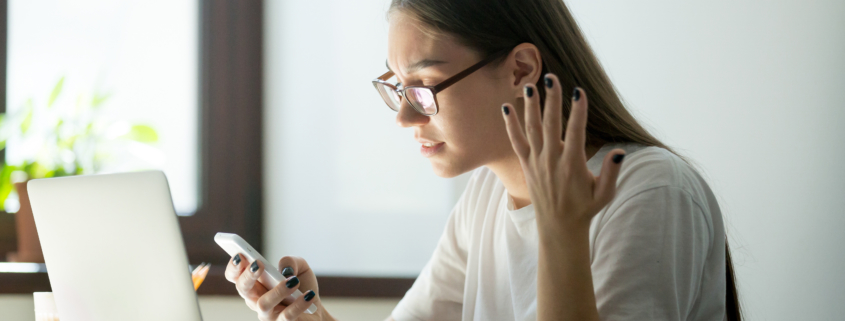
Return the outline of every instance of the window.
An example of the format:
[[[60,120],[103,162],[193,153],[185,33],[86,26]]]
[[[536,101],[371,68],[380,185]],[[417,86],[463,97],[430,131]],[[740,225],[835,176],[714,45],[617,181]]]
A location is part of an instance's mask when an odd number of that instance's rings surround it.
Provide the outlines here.
[[[275,105],[262,110],[263,88],[264,9],[262,0],[230,0],[226,1],[200,1],[196,14],[198,22],[198,65],[196,138],[197,208],[194,215],[180,217],[180,223],[190,263],[208,262],[215,263],[199,294],[236,294],[235,289],[222,275],[228,258],[213,242],[214,233],[221,231],[237,233],[262,252],[263,245],[279,241],[278,235],[286,230],[267,225],[267,231],[274,234],[265,244],[263,235],[264,219],[263,148],[272,148],[268,152],[277,151],[279,141],[264,143],[262,113],[276,113]],[[443,188],[437,192],[438,201],[429,205],[434,211],[401,211],[403,204],[396,199],[373,213],[371,219],[412,217],[417,222],[427,222],[428,228],[417,235],[426,235],[430,240],[418,240],[406,236],[401,243],[419,247],[412,249],[413,259],[407,264],[403,263],[378,270],[357,263],[356,269],[343,271],[339,268],[344,261],[338,260],[326,265],[319,275],[321,296],[401,297],[410,286],[418,269],[429,254],[451,206],[449,198],[456,199],[460,186],[433,176],[424,160],[417,157],[407,132],[393,126],[391,113],[376,96],[369,84],[371,68],[362,68],[363,79],[353,79],[365,91],[357,94],[369,100],[364,105],[381,125],[366,134],[380,136],[393,146],[410,149],[382,160],[395,167],[388,173],[402,173],[401,162],[409,159],[421,176],[410,180],[425,186]],[[49,280],[42,270],[26,266],[26,270],[13,273],[0,273],[0,293],[30,293],[34,291],[50,291]],[[335,206],[352,213],[373,208],[373,198],[357,199],[355,184],[342,188],[341,199]],[[0,254],[15,250],[14,215],[1,214],[0,219]],[[271,260],[291,253],[286,250],[303,244],[273,243],[265,253]],[[277,197],[278,188],[290,188],[275,181],[277,167],[269,165],[268,198]],[[7,18],[5,0],[0,0],[0,46],[7,46],[5,27]],[[382,28],[384,3],[379,3],[377,8],[357,8],[370,13],[376,28]],[[347,183],[372,178],[363,174],[373,169],[365,168],[343,174]],[[373,68],[383,68],[382,49],[370,50]],[[347,166],[370,166],[361,157],[350,164],[335,164],[334,171],[345,170]],[[273,119],[267,117],[268,135],[273,135],[278,128]],[[367,187],[376,191],[391,191],[371,180]],[[379,180],[389,183],[395,179],[383,174]],[[388,256],[383,252],[371,251],[382,260]],[[382,38],[374,36],[373,41],[384,47]],[[6,94],[5,85],[0,85],[0,98]],[[7,47],[0,47],[0,61],[5,53]],[[276,69],[275,60],[271,60],[268,69]],[[1,65],[0,75],[5,74],[7,65]],[[18,267],[2,266],[3,270],[13,270]],[[274,41],[266,43],[268,47],[279,45]],[[279,73],[269,73],[268,78],[277,77]],[[342,14],[343,5],[333,12]],[[335,146],[333,152],[342,151],[342,147]],[[437,215],[441,218],[428,218],[424,215]],[[269,216],[287,220],[293,217]],[[42,86],[33,91],[44,91]],[[80,5],[93,5],[90,1]]]
[[[181,38],[193,42],[194,50],[194,58],[197,74],[188,77],[195,77],[195,89],[183,89],[197,93],[187,104],[195,104],[195,159],[192,166],[197,178],[195,215],[180,217],[180,225],[190,263],[209,262],[215,264],[200,291],[201,294],[236,294],[235,289],[222,276],[228,257],[213,241],[214,233],[221,231],[238,233],[260,251],[262,246],[261,224],[262,216],[262,134],[261,113],[262,71],[262,1],[187,1],[152,3],[145,1],[134,1],[130,4],[115,0],[75,2],[61,6],[79,5],[94,10],[91,6],[130,6],[134,4],[152,6],[155,10],[137,9],[148,14],[159,14],[175,6],[183,6],[184,20],[196,19],[194,39]],[[0,273],[0,293],[30,293],[34,291],[49,291],[49,282],[45,272],[29,273]],[[14,251],[16,247],[14,215],[2,214],[0,218],[0,253]],[[0,55],[5,55],[8,43],[6,39],[7,1],[0,0]],[[140,36],[148,30],[155,32],[159,21],[154,17],[147,16],[146,24],[138,24],[130,33]],[[6,96],[6,77],[1,77],[0,95]],[[15,70],[4,63],[0,71],[4,76],[8,67],[10,76]],[[68,74],[66,78],[69,84],[73,78]],[[49,77],[50,82],[56,81],[55,76]],[[141,117],[150,114],[138,112]]]
[[[31,100],[35,106],[43,107],[59,79],[64,79],[61,90],[51,109],[77,109],[81,100],[86,100],[97,94],[107,97],[101,106],[115,130],[120,130],[120,124],[136,123],[149,125],[156,130],[159,140],[153,145],[130,145],[126,156],[105,165],[99,172],[113,172],[143,169],[162,169],[167,175],[176,210],[181,215],[192,215],[197,208],[198,192],[197,125],[198,117],[198,4],[194,1],[139,1],[95,0],[73,1],[49,0],[36,1],[14,0],[9,2],[7,92],[7,111],[13,113]],[[11,140],[6,147],[6,160],[13,164],[18,164],[24,155],[32,153],[32,141]]]

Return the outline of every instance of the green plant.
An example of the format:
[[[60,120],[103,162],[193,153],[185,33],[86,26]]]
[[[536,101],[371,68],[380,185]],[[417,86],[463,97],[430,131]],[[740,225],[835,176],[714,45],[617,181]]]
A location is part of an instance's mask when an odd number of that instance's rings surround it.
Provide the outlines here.
[[[62,76],[53,87],[48,98],[41,104],[37,104],[35,99],[30,98],[21,107],[10,113],[0,114],[0,149],[5,149],[6,155],[0,166],[0,205],[4,210],[15,211],[15,205],[7,206],[7,200],[17,201],[13,183],[31,179],[100,173],[107,165],[126,160],[126,151],[136,144],[141,144],[149,147],[158,141],[158,134],[150,125],[134,124],[110,118],[106,106],[110,94],[96,91],[89,95],[82,94],[77,96],[75,100],[60,99],[66,79]]]

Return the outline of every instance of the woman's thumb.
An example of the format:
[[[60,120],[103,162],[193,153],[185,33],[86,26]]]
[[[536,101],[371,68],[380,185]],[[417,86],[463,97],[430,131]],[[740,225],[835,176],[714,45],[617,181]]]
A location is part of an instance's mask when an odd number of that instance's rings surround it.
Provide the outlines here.
[[[596,190],[594,191],[595,199],[600,203],[600,207],[603,207],[611,201],[615,195],[617,180],[622,163],[625,156],[625,151],[621,149],[614,149],[605,155],[602,168],[599,176],[597,179]]]

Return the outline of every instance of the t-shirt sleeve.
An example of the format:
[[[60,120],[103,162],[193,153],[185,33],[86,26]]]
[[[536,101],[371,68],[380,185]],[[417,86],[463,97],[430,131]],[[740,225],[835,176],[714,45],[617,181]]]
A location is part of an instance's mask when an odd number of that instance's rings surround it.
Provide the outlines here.
[[[680,188],[668,186],[661,186],[640,191],[608,207],[608,215],[600,218],[594,238],[592,269],[598,312],[602,320],[686,320],[700,292],[701,282],[705,261],[711,250],[712,233],[707,215],[689,193]]]
[[[468,238],[468,215],[472,213],[470,207],[471,200],[477,193],[474,187],[479,181],[477,170],[469,180],[467,188],[453,209],[433,254],[411,287],[390,315],[397,321],[424,320],[461,320],[463,303],[464,287],[466,275]]]

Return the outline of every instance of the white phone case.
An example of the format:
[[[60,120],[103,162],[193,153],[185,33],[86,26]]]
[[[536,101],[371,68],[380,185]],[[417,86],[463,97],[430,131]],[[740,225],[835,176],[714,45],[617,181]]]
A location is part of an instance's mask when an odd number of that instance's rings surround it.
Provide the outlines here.
[[[228,253],[231,258],[238,254],[243,254],[250,264],[256,260],[261,262],[265,266],[264,271],[257,281],[269,288],[275,287],[285,279],[274,263],[270,264],[267,260],[242,238],[236,234],[219,232],[215,235],[214,239],[216,243]],[[288,304],[300,296],[303,293],[297,288],[288,299],[282,301]],[[317,308],[315,304],[313,304],[305,311],[311,315],[316,312]]]

